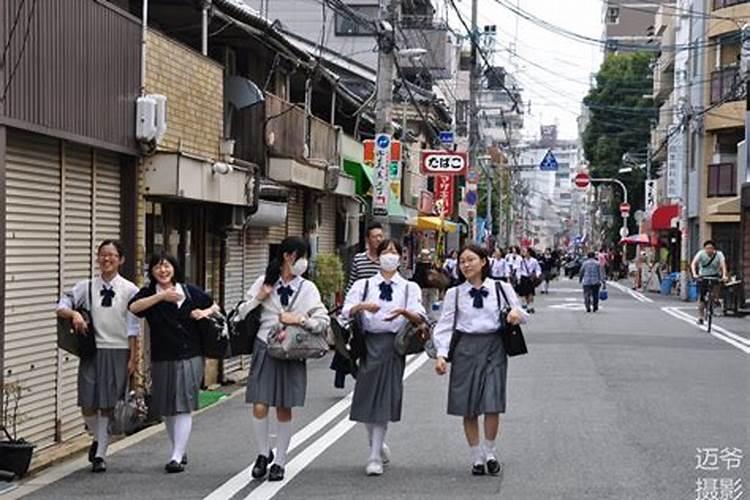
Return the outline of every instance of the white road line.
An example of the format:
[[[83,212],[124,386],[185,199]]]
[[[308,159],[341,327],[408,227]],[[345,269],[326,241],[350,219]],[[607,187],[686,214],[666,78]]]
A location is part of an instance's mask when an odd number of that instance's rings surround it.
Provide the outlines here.
[[[338,423],[289,462],[285,468],[285,477],[283,481],[277,482],[264,482],[247,495],[244,500],[268,500],[272,498],[287,484],[310,464],[314,460],[355,426],[356,422],[349,420],[348,416],[344,416]],[[423,353],[412,363],[406,367],[403,377],[404,381],[430,359]]]
[[[742,343],[750,346],[750,339],[747,338],[734,333],[723,327],[714,323],[712,325],[712,331],[715,330],[721,333]],[[686,308],[689,310],[693,308],[679,307],[673,307],[674,310],[695,322],[695,320],[690,313],[685,312]],[[707,331],[707,325],[698,327]]]
[[[640,302],[645,303],[654,303],[653,299],[647,297],[641,293],[630,289],[618,283],[614,282],[608,282],[608,285],[610,285],[621,291],[630,295],[634,298]]]
[[[333,421],[343,412],[351,406],[353,392],[350,392],[340,400],[292,436],[288,452],[291,452],[301,445]],[[251,480],[251,472],[253,465],[252,462],[249,466],[236,474],[207,496],[202,500],[224,500],[232,497],[248,485]],[[407,356],[407,363],[417,357],[417,355]],[[413,363],[407,365],[406,371],[410,368]]]
[[[750,341],[731,332],[717,325],[712,325],[712,332],[707,332],[707,327],[697,325],[695,318],[680,310],[674,307],[661,307],[662,311],[674,317],[690,324],[700,330],[709,333],[714,337],[727,343],[750,355]]]

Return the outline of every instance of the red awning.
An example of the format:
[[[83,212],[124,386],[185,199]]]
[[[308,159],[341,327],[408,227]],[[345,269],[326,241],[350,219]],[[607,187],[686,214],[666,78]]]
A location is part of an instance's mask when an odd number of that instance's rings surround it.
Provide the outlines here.
[[[672,223],[673,219],[679,218],[680,206],[676,204],[672,204],[670,205],[660,206],[656,208],[652,215],[651,222],[652,230],[669,230],[674,227]]]

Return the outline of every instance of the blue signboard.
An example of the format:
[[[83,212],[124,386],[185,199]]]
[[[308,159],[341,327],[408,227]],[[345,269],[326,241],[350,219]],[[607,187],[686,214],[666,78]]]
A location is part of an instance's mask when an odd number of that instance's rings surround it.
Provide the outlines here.
[[[540,164],[540,171],[558,171],[558,163],[556,159],[551,150],[548,150],[546,154]]]
[[[477,192],[474,190],[470,190],[466,192],[465,200],[467,204],[467,205],[472,206],[472,207],[476,205],[478,200]]]
[[[440,131],[439,136],[440,142],[444,145],[452,145],[454,142],[454,132],[452,131]]]

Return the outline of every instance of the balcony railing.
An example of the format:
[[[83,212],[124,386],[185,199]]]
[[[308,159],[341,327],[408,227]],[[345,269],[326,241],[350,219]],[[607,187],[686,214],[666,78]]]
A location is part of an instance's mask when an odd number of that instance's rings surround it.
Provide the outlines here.
[[[748,3],[750,0],[713,0],[713,10],[721,9],[723,8],[745,3]]]
[[[711,79],[711,104],[722,102],[736,101],[744,98],[745,94],[745,88],[740,77],[738,66],[730,66],[712,72]]]
[[[232,135],[235,140],[235,157],[264,166],[266,156],[281,158],[291,158],[303,162],[309,160],[322,160],[330,164],[339,164],[338,130],[328,123],[313,116],[306,116],[305,110],[300,106],[292,103],[266,92],[264,103],[242,109],[234,114],[232,121]]]

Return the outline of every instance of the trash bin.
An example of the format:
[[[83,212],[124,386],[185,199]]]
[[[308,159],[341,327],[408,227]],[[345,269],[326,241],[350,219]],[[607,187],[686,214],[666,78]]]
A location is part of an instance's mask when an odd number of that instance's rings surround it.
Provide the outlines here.
[[[660,287],[660,293],[663,295],[671,295],[674,282],[671,274],[664,277],[661,282]]]
[[[687,296],[689,301],[693,302],[697,301],[699,297],[699,293],[698,282],[694,281],[693,281],[688,284],[688,292]]]

